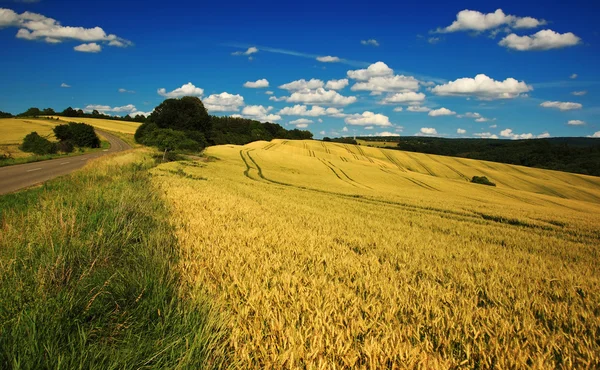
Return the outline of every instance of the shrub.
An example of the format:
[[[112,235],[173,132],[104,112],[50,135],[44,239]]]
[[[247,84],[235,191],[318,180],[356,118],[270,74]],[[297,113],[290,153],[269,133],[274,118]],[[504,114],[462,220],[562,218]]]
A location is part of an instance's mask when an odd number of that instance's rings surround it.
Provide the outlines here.
[[[74,148],[74,146],[72,142],[67,140],[63,140],[65,141],[60,141],[57,145],[57,150],[65,153],[69,153],[73,152]]]
[[[472,180],[470,181],[473,183],[481,184],[491,186],[496,186],[496,184],[492,182],[485,176],[473,176]]]
[[[95,132],[93,127],[84,123],[69,122],[68,124],[55,126],[53,130],[57,138],[61,141],[71,141],[74,146],[96,148],[100,147],[100,140]]]
[[[55,154],[57,151],[57,145],[45,138],[40,136],[37,132],[30,132],[24,139],[20,149],[25,152],[29,152],[40,155],[49,154]]]

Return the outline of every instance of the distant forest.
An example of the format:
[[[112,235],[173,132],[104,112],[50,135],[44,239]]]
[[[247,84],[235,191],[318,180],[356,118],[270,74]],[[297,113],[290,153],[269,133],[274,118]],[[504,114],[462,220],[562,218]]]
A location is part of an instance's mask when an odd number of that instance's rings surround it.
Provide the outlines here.
[[[365,141],[385,141],[398,143],[396,149],[407,151],[475,159],[547,169],[597,176],[600,176],[600,139],[576,137],[549,138],[541,139],[517,140],[480,139],[453,139],[426,137],[387,137],[383,138],[365,137],[359,137]]]

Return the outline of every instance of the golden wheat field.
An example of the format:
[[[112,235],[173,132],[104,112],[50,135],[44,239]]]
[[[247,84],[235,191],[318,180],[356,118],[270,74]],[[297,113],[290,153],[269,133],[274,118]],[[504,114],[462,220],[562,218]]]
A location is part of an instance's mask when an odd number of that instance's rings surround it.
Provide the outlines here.
[[[53,140],[54,136],[52,129],[56,124],[52,121],[40,119],[28,118],[21,119],[13,118],[7,118],[3,119],[0,119],[0,145],[20,145],[24,137],[32,131],[36,131],[40,136],[49,137]]]
[[[72,122],[85,123],[90,125],[99,129],[115,132],[129,134],[135,134],[135,132],[140,125],[140,123],[134,122],[100,119],[95,118],[77,117],[71,117],[53,116],[49,118],[57,119],[64,122]]]
[[[388,148],[395,148],[399,145],[398,144],[397,142],[389,141],[376,141],[372,140],[366,141],[367,140],[356,139],[356,142],[361,145],[366,146]]]
[[[242,146],[226,145],[207,148],[207,155],[217,158],[205,162],[185,161],[163,164],[153,170],[153,178],[170,204],[184,258],[179,266],[190,289],[181,293],[192,299],[207,295],[218,304],[229,331],[231,348],[238,368],[314,369],[451,368],[596,368],[600,366],[600,178],[479,161],[324,142],[275,140]],[[465,179],[482,174],[498,184],[496,188],[470,183]]]

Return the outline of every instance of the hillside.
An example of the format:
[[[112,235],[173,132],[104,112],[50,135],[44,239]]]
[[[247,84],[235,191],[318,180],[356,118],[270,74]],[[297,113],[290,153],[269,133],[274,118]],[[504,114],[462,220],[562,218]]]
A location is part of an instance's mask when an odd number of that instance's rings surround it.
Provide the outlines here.
[[[597,274],[600,214],[600,178],[488,162],[314,141],[273,140],[240,146],[225,145],[206,148],[207,162],[182,161],[164,164],[152,170],[154,183],[162,189],[172,209],[171,219],[184,257],[179,266],[184,283],[194,288],[191,295],[207,295],[223,314],[235,360],[241,368],[455,368],[461,366],[468,368],[553,368],[568,364],[574,367],[599,367],[595,331],[600,325],[600,278]],[[473,175],[485,175],[499,185],[491,187],[466,182]]]

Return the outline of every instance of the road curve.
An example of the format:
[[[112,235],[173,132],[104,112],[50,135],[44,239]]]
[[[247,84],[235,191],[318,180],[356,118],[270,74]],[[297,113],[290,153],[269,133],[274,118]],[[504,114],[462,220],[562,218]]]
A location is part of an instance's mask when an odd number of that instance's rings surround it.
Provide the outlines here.
[[[116,136],[107,132],[95,129],[100,134],[108,140],[111,148],[100,151],[83,155],[67,157],[12,166],[0,167],[0,194],[5,194],[40,183],[56,177],[70,173],[84,166],[89,159],[96,158],[100,156],[125,150],[130,149],[130,146]]]

